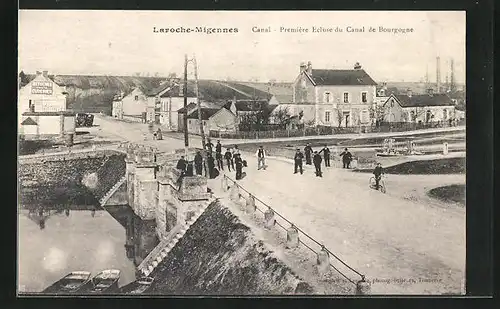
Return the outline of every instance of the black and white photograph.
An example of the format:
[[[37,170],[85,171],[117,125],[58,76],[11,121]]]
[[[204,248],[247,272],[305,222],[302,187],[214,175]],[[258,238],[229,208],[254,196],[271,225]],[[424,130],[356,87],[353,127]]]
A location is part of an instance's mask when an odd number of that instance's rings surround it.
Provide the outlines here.
[[[129,295],[134,296],[222,296],[345,295],[364,296],[397,295],[466,295],[466,11],[252,11],[22,10],[18,11],[18,130],[17,294],[61,296]]]

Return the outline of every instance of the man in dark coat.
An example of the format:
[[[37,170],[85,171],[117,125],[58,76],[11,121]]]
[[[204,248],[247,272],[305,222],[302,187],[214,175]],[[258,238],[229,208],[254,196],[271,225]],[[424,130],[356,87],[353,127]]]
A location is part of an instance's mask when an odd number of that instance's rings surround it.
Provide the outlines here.
[[[220,171],[224,170],[223,169],[223,160],[222,153],[218,151],[216,151],[215,158],[217,162],[217,166]]]
[[[187,165],[187,161],[184,158],[184,156],[180,156],[182,157],[179,159],[177,164],[176,167],[181,173],[177,181],[177,185],[179,186],[179,191],[180,189],[182,184],[182,180],[183,178],[186,174]]]
[[[305,156],[307,165],[311,165],[311,156],[313,152],[313,150],[309,143],[308,143],[304,149]]]
[[[384,172],[380,162],[378,162],[373,172],[373,173],[375,177],[375,183],[376,181],[375,189],[377,190],[379,189],[379,185],[381,178],[382,174],[384,174]]]
[[[215,172],[214,174],[215,163],[214,159],[211,153],[209,152],[207,155],[207,161],[209,177],[211,179],[215,178],[214,177]]]
[[[230,172],[232,167],[233,171],[234,169],[234,164],[231,151],[230,152],[230,148],[227,148],[226,153],[225,152],[224,157],[227,163],[228,169]]]
[[[316,151],[315,150],[313,160],[316,172],[316,176],[318,177],[322,177],[321,166],[322,158],[320,154]]]
[[[350,163],[352,159],[352,155],[348,150],[346,147],[345,149],[340,155],[342,158],[343,164],[343,168],[350,168]]]
[[[212,154],[213,146],[214,146],[213,143],[212,144],[209,138],[208,141],[205,145],[207,147],[207,151],[211,154]]]
[[[216,151],[216,153],[222,153],[222,146],[220,142],[220,140],[218,140],[216,146],[215,145]]]
[[[303,160],[304,156],[302,152],[301,152],[299,148],[297,148],[294,158],[294,174],[297,174],[299,168],[300,172],[300,174],[303,174]]]
[[[330,167],[330,153],[331,153],[329,148],[328,148],[326,144],[323,149],[320,152],[320,153],[323,152],[325,164],[325,167]]]
[[[198,151],[195,156],[194,159],[196,174],[198,175],[202,175],[203,165],[203,158],[200,152],[201,151]]]
[[[242,177],[243,160],[242,159],[240,154],[236,154],[234,155],[234,159],[236,170],[236,180],[240,180]]]

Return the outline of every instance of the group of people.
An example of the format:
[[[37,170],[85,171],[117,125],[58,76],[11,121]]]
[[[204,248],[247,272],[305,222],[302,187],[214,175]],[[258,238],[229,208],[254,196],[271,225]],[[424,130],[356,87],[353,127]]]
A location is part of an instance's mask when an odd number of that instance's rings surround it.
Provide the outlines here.
[[[300,170],[300,174],[303,174],[303,161],[305,157],[305,164],[310,165],[314,164],[315,168],[315,172],[317,177],[322,177],[321,164],[324,158],[325,167],[330,167],[330,161],[331,153],[330,149],[326,145],[319,151],[314,151],[309,143],[304,147],[304,153],[301,152],[300,148],[297,148],[294,157],[294,174],[297,174]],[[350,168],[350,163],[352,160],[352,155],[346,147],[345,149],[340,155],[342,158],[343,164],[343,168]]]
[[[227,147],[224,155],[222,152],[222,146],[219,140],[215,146],[209,139],[205,146],[207,151],[206,158],[209,179],[216,178],[224,168],[224,161],[229,172],[234,171],[236,172],[236,180],[242,179],[243,169],[246,165],[246,161],[242,159],[240,152],[236,144],[233,148]],[[198,151],[195,156],[194,160],[194,164],[196,175],[203,175],[203,164],[204,160],[200,151]],[[213,150],[215,147],[215,155]]]

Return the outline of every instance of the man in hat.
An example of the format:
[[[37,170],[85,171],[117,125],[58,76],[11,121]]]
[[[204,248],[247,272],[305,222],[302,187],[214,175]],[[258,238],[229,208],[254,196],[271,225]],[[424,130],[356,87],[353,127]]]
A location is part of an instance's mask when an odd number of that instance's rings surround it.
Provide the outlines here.
[[[243,160],[242,159],[240,154],[238,153],[234,155],[234,159],[236,170],[236,180],[240,180],[242,177]]]
[[[313,150],[309,143],[307,143],[306,147],[304,149],[305,156],[307,165],[311,165],[311,155],[313,152]]]
[[[203,165],[203,158],[200,151],[197,151],[196,155],[195,155],[194,159],[196,174],[198,175],[202,175]]]
[[[180,189],[182,184],[182,180],[186,174],[187,165],[187,161],[184,158],[184,156],[180,156],[182,157],[179,159],[177,164],[176,167],[181,173],[176,183],[179,187],[179,191]]]
[[[234,166],[233,157],[230,148],[227,148],[226,153],[225,151],[224,157],[226,160],[229,172],[230,170],[231,172],[231,167],[234,171]]]
[[[300,174],[303,174],[303,160],[304,156],[302,152],[301,152],[299,148],[297,148],[296,151],[294,158],[294,174],[297,174],[298,170],[300,170]]]
[[[320,153],[323,152],[325,164],[325,167],[330,167],[330,149],[326,146],[328,145],[324,145],[324,147],[320,152]]]
[[[256,154],[258,161],[258,170],[262,169],[261,168],[265,170],[266,168],[265,162],[265,158],[267,155],[263,148],[263,146],[259,146],[259,148],[256,153]]]
[[[313,160],[316,172],[316,176],[318,177],[322,177],[321,166],[322,158],[320,154],[316,151],[314,151],[314,155]]]
[[[345,149],[340,155],[342,158],[343,164],[343,168],[350,168],[350,163],[352,159],[352,155],[348,150],[346,147]]]

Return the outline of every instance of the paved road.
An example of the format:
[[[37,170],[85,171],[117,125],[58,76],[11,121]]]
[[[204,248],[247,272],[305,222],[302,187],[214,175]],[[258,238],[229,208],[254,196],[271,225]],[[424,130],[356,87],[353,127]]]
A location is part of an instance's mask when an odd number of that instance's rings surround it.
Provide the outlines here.
[[[442,184],[438,177],[423,175],[392,177],[386,182],[389,192],[385,195],[368,188],[368,179],[370,175],[332,168],[325,171],[323,178],[315,177],[311,168],[307,167],[304,175],[293,174],[293,167],[288,161],[268,159],[268,169],[264,171],[256,171],[256,159],[253,154],[244,153],[244,159],[248,160],[247,176],[239,182],[242,186],[273,207],[326,246],[353,267],[366,275],[368,279],[383,281],[372,283],[372,293],[433,294],[451,292],[459,293],[465,268],[465,211],[443,207],[434,207],[424,200],[409,201],[396,194],[391,194],[391,189],[403,181],[408,188],[413,182],[420,185],[430,179],[432,184],[437,186],[448,183],[465,182],[464,176],[456,175],[442,178]],[[167,137],[164,141],[144,141],[143,134],[147,129],[144,124],[132,124],[97,118],[101,135],[129,140],[155,146],[165,151],[183,147],[183,140]],[[213,180],[210,185],[220,185],[219,180]],[[234,179],[234,172],[228,175]],[[402,278],[405,282],[395,280]],[[193,143],[200,142],[193,139]]]

